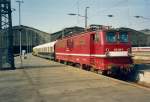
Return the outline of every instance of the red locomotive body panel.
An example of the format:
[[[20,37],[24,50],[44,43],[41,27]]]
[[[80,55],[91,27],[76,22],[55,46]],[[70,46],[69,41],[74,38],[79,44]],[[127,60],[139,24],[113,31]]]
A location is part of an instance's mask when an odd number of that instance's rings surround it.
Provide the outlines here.
[[[109,30],[98,30],[96,31],[86,32],[76,35],[61,39],[62,40],[58,40],[55,46],[55,49],[56,59],[68,62],[78,63],[82,65],[87,65],[98,70],[108,70],[115,66],[119,68],[129,68],[132,63],[132,59],[130,55],[131,51],[131,45],[128,36],[128,32],[123,31]]]
[[[70,62],[79,63],[86,64],[90,64],[90,55],[89,57],[90,51],[90,40],[89,40],[90,38],[89,33],[85,33],[87,34],[81,34],[79,35],[66,38],[63,39],[58,41],[55,46],[56,59],[62,60]]]

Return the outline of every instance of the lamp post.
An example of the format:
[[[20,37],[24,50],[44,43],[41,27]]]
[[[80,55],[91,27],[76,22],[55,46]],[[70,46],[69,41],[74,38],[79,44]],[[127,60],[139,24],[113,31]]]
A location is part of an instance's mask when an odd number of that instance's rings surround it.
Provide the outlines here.
[[[110,17],[114,17],[114,15],[110,14],[106,16]]]
[[[114,17],[114,15],[110,14],[108,15],[106,15],[110,18]],[[111,25],[110,23],[110,27],[113,27]],[[109,26],[109,25],[108,24],[108,26]]]
[[[137,15],[133,17],[138,18],[140,18],[148,20],[150,20],[150,18],[145,17]]]
[[[136,17],[134,18],[141,19],[139,18],[146,20],[150,20],[150,18],[149,18],[142,16],[137,15],[133,17]],[[139,40],[140,40],[140,36],[138,34],[137,36],[138,38],[137,43],[140,48],[141,44]]]
[[[15,2],[17,2],[19,6],[18,5],[19,9],[18,7],[19,11],[19,30],[20,42],[20,54],[21,66],[22,64],[22,45],[21,32],[21,3],[23,3],[23,0],[18,0]]]
[[[69,13],[68,15],[74,16],[78,15],[76,16],[84,17],[85,19],[85,30],[87,27],[87,17],[88,19],[87,12],[88,8],[91,8],[87,6],[85,9],[85,15],[83,16],[79,14],[73,13]]]
[[[87,27],[87,17],[88,19],[87,14],[87,9],[90,7],[86,7],[85,10],[85,30]]]

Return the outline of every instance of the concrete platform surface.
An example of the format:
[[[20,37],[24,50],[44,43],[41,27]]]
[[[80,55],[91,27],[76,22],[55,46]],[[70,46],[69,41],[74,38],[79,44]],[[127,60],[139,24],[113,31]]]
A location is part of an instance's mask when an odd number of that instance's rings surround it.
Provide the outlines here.
[[[134,77],[137,82],[145,85],[149,87],[150,87],[150,64],[136,64],[135,67],[136,68],[135,71]]]
[[[18,69],[11,71],[1,71],[0,74],[0,102],[149,102],[150,100],[150,90],[145,88],[133,86],[119,81],[115,81],[109,78],[90,72],[89,72],[68,66],[40,58],[29,55],[28,59],[24,60],[23,68],[19,68],[20,64],[19,60],[20,59],[16,58],[16,62]]]

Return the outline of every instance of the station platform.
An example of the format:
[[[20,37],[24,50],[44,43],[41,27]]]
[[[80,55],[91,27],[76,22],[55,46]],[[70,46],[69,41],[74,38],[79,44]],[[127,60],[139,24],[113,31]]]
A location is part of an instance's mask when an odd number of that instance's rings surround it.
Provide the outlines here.
[[[134,63],[139,64],[143,63],[144,64],[148,64],[149,63],[150,65],[150,52],[137,52],[135,53],[134,51],[133,56]]]
[[[110,78],[90,72],[69,66],[64,65],[59,63],[48,60],[33,56],[31,54],[27,56],[27,59],[23,59],[23,63],[21,67],[20,61],[18,56],[17,58],[16,56],[15,61],[17,69],[16,70],[0,71],[0,102],[131,102],[129,101],[136,102],[149,102],[150,98],[150,89],[136,85],[133,85],[125,82]]]
[[[133,58],[135,65],[135,69],[136,73],[134,75],[135,80],[139,83],[147,86],[150,87],[150,52],[148,51],[138,51],[140,52],[136,51],[138,52],[133,52]]]
[[[136,79],[138,83],[145,85],[149,87],[150,87],[150,64],[137,64],[135,65],[136,71],[137,72],[133,75],[135,75],[135,79]]]

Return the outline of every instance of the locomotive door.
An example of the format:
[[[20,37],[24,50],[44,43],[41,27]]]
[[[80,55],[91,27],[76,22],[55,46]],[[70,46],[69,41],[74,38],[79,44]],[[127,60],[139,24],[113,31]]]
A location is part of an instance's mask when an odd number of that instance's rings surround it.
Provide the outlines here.
[[[95,41],[95,34],[91,34],[90,37],[90,64],[94,65],[94,60],[95,48],[94,39]]]

